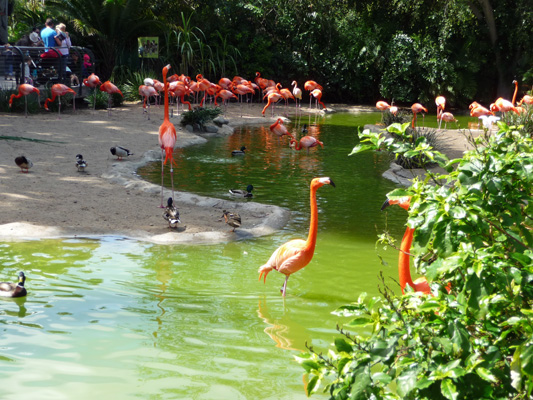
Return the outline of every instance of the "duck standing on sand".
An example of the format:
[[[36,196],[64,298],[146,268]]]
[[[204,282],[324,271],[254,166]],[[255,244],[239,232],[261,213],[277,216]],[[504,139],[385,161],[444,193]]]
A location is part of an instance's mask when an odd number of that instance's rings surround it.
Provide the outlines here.
[[[18,273],[19,279],[18,283],[0,282],[0,297],[7,297],[11,298],[20,297],[26,296],[27,292],[24,286],[25,280],[25,276],[22,271]]]
[[[241,218],[239,214],[237,213],[224,210],[223,212],[223,216],[225,220],[226,224],[227,224],[233,228],[232,232],[235,232],[235,229],[240,227],[241,225]]]
[[[118,157],[118,160],[122,160],[125,157],[127,157],[134,154],[129,150],[123,147],[119,146],[115,146],[110,148],[110,152],[113,153],[111,154]]]
[[[76,157],[76,165],[78,172],[85,172],[85,168],[87,167],[87,162],[84,160],[82,155],[81,154],[77,154]]]
[[[28,173],[30,168],[33,166],[33,162],[28,158],[23,155],[16,157],[15,160],[16,165],[20,168],[22,173]]]
[[[163,214],[163,218],[168,221],[169,227],[170,228],[177,228],[178,223],[180,223],[180,216],[179,211],[175,205],[174,205],[172,197],[169,197],[167,201],[167,206]]]
[[[246,147],[244,146],[243,146],[239,149],[241,150],[233,150],[231,154],[233,155],[231,156],[244,156],[245,154]]]
[[[253,194],[251,193],[253,189],[253,185],[248,185],[246,189],[247,190],[237,189],[230,189],[229,192],[231,194],[238,197],[244,197],[249,198],[253,197]]]

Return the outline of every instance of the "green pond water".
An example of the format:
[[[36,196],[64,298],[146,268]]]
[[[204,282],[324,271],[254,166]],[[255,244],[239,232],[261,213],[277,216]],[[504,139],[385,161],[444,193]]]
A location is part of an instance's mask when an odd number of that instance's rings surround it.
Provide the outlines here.
[[[308,344],[325,351],[336,336],[335,325],[348,321],[330,313],[338,307],[355,300],[363,292],[378,296],[379,270],[383,270],[389,284],[396,275],[397,252],[375,247],[376,235],[387,228],[400,240],[406,217],[405,211],[395,207],[385,214],[379,211],[387,193],[397,186],[381,177],[391,161],[386,153],[369,153],[346,157],[357,142],[357,126],[379,121],[379,113],[303,117],[287,126],[297,134],[306,123],[310,133],[325,143],[323,148],[297,152],[288,148],[286,137],[281,141],[265,127],[242,128],[229,138],[213,139],[203,145],[177,150],[175,175],[178,189],[215,197],[229,198],[228,189],[254,184],[254,201],[282,206],[292,210],[292,218],[283,230],[267,237],[205,246],[157,245],[115,237],[9,242],[0,243],[1,279],[14,281],[19,270],[26,271],[28,296],[20,299],[0,299],[0,380],[3,399],[304,399],[303,369],[293,360]],[[319,228],[315,257],[308,266],[289,279],[287,297],[283,300],[279,291],[285,276],[272,271],[265,284],[258,281],[258,269],[281,243],[296,237],[306,238],[309,221],[309,181],[316,176],[330,176],[338,187],[325,186],[318,190]],[[140,172],[158,182],[161,164],[155,163]],[[230,153],[243,145],[248,149],[245,157],[231,158]],[[390,264],[382,267],[378,253]]]

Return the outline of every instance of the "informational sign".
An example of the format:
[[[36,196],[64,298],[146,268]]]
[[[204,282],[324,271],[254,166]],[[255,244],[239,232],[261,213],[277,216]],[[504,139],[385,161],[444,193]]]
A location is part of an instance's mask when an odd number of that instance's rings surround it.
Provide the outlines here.
[[[138,50],[140,58],[158,58],[158,37],[138,37],[138,43],[139,47]]]

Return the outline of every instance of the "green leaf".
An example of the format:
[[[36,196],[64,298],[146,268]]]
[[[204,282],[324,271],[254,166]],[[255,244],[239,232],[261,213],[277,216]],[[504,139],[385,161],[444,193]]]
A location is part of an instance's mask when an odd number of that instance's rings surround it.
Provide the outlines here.
[[[377,372],[373,374],[372,375],[372,380],[376,382],[378,382],[384,385],[388,385],[392,380],[392,377],[389,375],[385,373],[381,372]]]
[[[369,150],[375,150],[377,149],[376,146],[372,145],[364,144],[358,144],[360,145],[356,145],[348,155],[349,156],[359,153]]]
[[[312,394],[316,387],[319,380],[318,376],[314,376],[308,383],[306,387],[306,392],[308,397],[309,396]]]
[[[353,350],[352,346],[346,342],[343,338],[336,338],[335,341],[335,346],[337,350],[337,352],[342,352],[351,353]]]
[[[373,324],[373,322],[370,318],[365,316],[361,316],[353,319],[345,325],[348,326],[352,327],[361,326],[365,326]]]
[[[318,371],[320,368],[319,364],[316,362],[312,360],[303,360],[305,361],[301,361],[300,363],[302,366],[306,371],[306,372],[310,373],[313,371]]]
[[[492,382],[494,383],[498,382],[498,380],[495,375],[491,373],[488,369],[481,367],[479,367],[475,370],[478,375],[479,376],[486,381]]]
[[[455,400],[457,399],[459,394],[456,387],[451,379],[446,379],[441,382],[441,392],[443,396],[450,400]]]
[[[405,397],[416,387],[417,381],[417,371],[413,370],[407,370],[400,375],[397,379],[397,389],[398,393],[401,397]]]

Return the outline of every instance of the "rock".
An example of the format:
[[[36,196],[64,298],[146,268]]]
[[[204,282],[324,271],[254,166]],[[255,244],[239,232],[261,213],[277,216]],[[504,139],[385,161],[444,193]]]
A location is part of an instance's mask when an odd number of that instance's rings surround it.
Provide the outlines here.
[[[220,126],[225,125],[229,123],[229,120],[224,117],[220,115],[213,119],[213,123],[214,123]]]
[[[194,131],[194,130],[193,126],[189,125],[186,125],[185,128],[185,130],[191,133],[195,132]]]
[[[208,124],[204,125],[205,132],[212,133],[217,133],[219,129],[219,127],[213,124]]]
[[[223,125],[218,129],[217,136],[221,137],[226,136],[232,135],[234,133],[234,129],[228,125]]]

